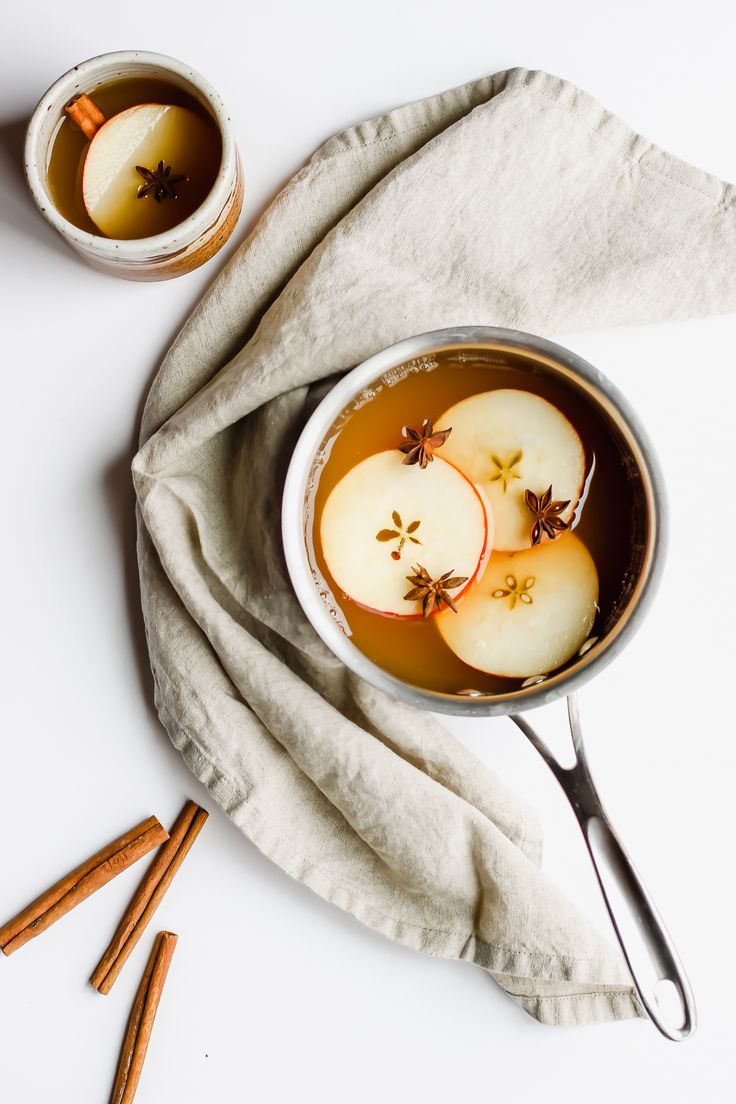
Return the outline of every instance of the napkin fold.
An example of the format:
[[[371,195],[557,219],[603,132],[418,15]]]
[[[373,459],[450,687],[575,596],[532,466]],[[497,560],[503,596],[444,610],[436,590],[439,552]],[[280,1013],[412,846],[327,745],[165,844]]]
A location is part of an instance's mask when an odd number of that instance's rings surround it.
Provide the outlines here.
[[[466,324],[501,325],[544,333],[736,310],[736,190],[652,145],[575,86],[545,73],[514,69],[398,109],[332,137],[285,187],[204,298],[173,345],[148,396],[133,472],[138,501],[138,548],[143,607],[159,716],[190,768],[244,833],[291,876],[389,938],[432,955],[470,960],[485,968],[521,1006],[543,1023],[584,1023],[642,1014],[619,952],[551,884],[541,869],[541,834],[533,812],[432,717],[388,698],[347,671],[320,641],[303,615],[288,581],[280,540],[280,500],[285,471],[308,408],[336,375],[401,338],[423,331]]]

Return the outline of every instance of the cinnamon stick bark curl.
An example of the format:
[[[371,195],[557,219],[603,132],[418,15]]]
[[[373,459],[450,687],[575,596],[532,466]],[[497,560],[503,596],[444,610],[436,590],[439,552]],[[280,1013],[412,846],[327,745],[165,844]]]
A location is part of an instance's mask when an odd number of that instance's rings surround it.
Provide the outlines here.
[[[192,801],[187,801],[172,829],[169,838],[144,876],[131,901],[111,942],[90,979],[92,986],[102,994],[108,994],[124,965],[145,930],[207,819],[208,813]]]
[[[165,931],[158,934],[133,1003],[120,1056],[110,1104],[132,1104],[138,1086],[156,1015],[166,979],[178,938],[176,934]]]
[[[73,908],[168,838],[168,834],[156,817],[151,816],[103,848],[61,879],[0,929],[0,948],[5,955],[9,955],[49,927]]]

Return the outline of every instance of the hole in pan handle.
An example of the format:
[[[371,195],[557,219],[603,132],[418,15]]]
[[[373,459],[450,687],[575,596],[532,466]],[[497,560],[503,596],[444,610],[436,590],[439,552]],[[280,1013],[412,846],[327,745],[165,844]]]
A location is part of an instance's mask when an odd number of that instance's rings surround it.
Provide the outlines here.
[[[673,1041],[683,1041],[695,1031],[697,1020],[693,994],[680,959],[655,905],[609,820],[598,795],[585,755],[576,696],[568,697],[568,714],[576,758],[574,766],[563,768],[544,742],[521,715],[513,715],[511,719],[529,740],[553,772],[573,808],[590,855],[607,909],[641,1003],[651,1021],[665,1037]]]

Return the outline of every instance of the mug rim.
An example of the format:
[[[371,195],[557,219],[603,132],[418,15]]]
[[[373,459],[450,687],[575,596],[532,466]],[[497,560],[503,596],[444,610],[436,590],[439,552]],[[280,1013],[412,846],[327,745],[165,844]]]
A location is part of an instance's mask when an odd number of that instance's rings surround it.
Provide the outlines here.
[[[25,176],[34,201],[45,219],[71,244],[84,252],[91,252],[103,260],[142,261],[163,258],[195,239],[200,227],[205,228],[215,222],[231,191],[229,178],[238,158],[229,115],[222,99],[212,85],[192,67],[168,55],[155,52],[123,50],[96,55],[76,65],[60,76],[45,92],[34,109],[26,129],[24,152]],[[117,239],[85,231],[64,217],[56,206],[47,184],[47,172],[39,163],[38,152],[39,132],[48,112],[70,100],[79,87],[80,78],[109,65],[126,65],[138,62],[169,71],[189,84],[204,96],[213,114],[222,142],[221,162],[213,186],[201,204],[185,219],[167,231],[143,238]]]
[[[302,610],[323,642],[354,673],[391,696],[418,707],[452,715],[477,716],[507,715],[536,708],[573,693],[611,662],[627,644],[643,620],[661,580],[666,549],[668,513],[662,473],[649,436],[633,407],[618,388],[590,363],[567,348],[537,335],[500,327],[468,326],[436,330],[406,338],[371,356],[344,375],[319,404],[303,428],[289,464],[282,499],[282,538],[288,572]],[[307,485],[314,459],[330,426],[360,390],[391,369],[432,351],[466,345],[497,345],[545,358],[581,378],[601,395],[617,423],[627,431],[644,485],[650,531],[644,564],[622,615],[613,626],[610,634],[569,670],[551,674],[545,681],[501,694],[473,697],[421,688],[392,675],[366,656],[340,628],[317,591],[304,535]]]

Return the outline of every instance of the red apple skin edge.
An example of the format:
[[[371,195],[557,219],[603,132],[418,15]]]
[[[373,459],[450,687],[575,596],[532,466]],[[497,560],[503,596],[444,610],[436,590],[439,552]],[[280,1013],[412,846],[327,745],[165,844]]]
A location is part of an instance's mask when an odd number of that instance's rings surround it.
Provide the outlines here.
[[[456,470],[471,486],[481,505],[484,519],[484,541],[479,559],[474,572],[463,589],[453,596],[453,601],[459,601],[483,572],[490,556],[492,550],[493,520],[492,510],[489,502],[479,486],[470,482],[463,472],[451,462],[442,458],[445,462]],[[344,598],[367,612],[379,615],[388,619],[421,621],[430,619],[424,617],[422,613],[412,614],[399,614],[383,611],[364,605],[342,591],[340,591]],[[441,611],[436,608],[429,616],[433,617]]]

